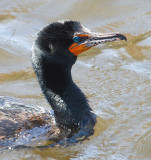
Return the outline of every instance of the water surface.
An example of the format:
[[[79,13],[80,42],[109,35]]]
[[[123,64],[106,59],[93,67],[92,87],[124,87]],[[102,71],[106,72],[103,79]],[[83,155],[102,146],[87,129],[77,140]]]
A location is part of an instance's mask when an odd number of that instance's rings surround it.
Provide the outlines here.
[[[43,149],[23,149],[3,151],[0,155],[1,160],[9,159],[22,160],[47,160],[54,159],[69,160],[67,159],[76,160],[98,159],[105,160],[151,160],[151,66],[151,0],[145,0],[124,1],[116,0],[112,1],[106,0],[79,0],[57,0],[59,1],[51,0],[12,0],[1,0],[0,3],[0,91],[0,95],[6,96],[10,96],[21,99],[23,102],[35,105],[40,105],[49,107],[41,92],[31,65],[30,57],[32,42],[36,34],[44,25],[56,20],[69,19],[80,21],[83,25],[92,30],[100,32],[120,32],[126,35],[128,39],[128,43],[121,41],[112,43],[96,47],[80,55],[77,62],[73,67],[72,74],[74,80],[87,96],[94,111],[98,116],[98,122],[95,128],[95,132],[93,136],[81,143],[68,147],[59,147]]]

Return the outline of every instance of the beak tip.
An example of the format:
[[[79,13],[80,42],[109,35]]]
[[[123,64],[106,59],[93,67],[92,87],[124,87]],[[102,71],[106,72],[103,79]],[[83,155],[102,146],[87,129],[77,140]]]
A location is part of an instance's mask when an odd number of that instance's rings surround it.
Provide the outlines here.
[[[125,35],[123,34],[119,34],[119,38],[120,40],[124,40],[127,41],[127,39]]]

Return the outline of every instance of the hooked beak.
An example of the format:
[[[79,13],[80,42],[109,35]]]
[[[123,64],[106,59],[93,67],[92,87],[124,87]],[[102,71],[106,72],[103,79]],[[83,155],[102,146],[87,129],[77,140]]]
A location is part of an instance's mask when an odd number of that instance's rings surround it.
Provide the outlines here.
[[[79,54],[91,48],[92,47],[102,43],[110,42],[119,40],[123,40],[127,41],[127,40],[126,36],[120,33],[89,33],[87,34],[77,34],[76,36],[80,38],[81,39],[81,41],[77,42],[75,42],[69,47],[69,51],[75,55],[77,56]],[[83,40],[82,42],[82,38],[85,39],[84,42]]]

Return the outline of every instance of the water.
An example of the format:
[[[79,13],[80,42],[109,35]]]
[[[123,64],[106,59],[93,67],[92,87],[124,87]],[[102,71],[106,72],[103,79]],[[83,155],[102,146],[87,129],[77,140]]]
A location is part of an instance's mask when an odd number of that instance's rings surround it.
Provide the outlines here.
[[[19,1],[1,0],[0,3],[0,89],[0,95],[16,97],[27,103],[34,105],[40,104],[49,107],[41,92],[33,71],[30,60],[30,55],[32,43],[37,32],[46,24],[50,22],[65,19],[71,19],[80,21],[86,27],[99,32],[120,32],[126,35],[128,39],[128,43],[121,41],[112,43],[96,47],[80,55],[77,62],[74,66],[72,72],[74,80],[87,96],[93,109],[98,116],[98,122],[95,127],[95,132],[93,136],[81,143],[68,147],[59,147],[43,149],[20,149],[4,151],[0,153],[0,160],[18,160],[22,159],[27,160],[48,160],[52,159],[71,160],[97,159],[106,160],[151,160],[151,154],[151,84],[151,6],[151,0],[145,0],[124,1],[116,0],[112,1],[106,0],[84,0],[80,1],[76,0],[57,0],[59,1],[51,0],[25,0]]]

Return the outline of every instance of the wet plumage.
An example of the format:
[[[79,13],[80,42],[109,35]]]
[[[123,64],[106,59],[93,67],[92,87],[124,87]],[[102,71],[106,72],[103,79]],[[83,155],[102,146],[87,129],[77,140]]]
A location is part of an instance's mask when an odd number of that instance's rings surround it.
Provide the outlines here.
[[[76,62],[78,54],[79,54],[101,43],[113,41],[118,40],[126,40],[125,36],[119,33],[111,33],[105,34],[95,33],[83,27],[79,22],[75,21],[63,21],[61,22],[55,22],[50,24],[46,26],[38,33],[33,45],[31,58],[32,60],[32,64],[42,91],[45,97],[52,108],[54,112],[54,114],[48,109],[36,106],[29,106],[10,98],[1,97],[0,100],[0,146],[23,145],[31,145],[31,142],[35,142],[44,141],[52,139],[59,140],[67,137],[69,138],[74,136],[76,137],[74,138],[86,136],[87,137],[93,134],[93,129],[95,125],[96,121],[96,115],[92,111],[90,107],[87,99],[83,92],[79,88],[72,79],[71,70],[74,63]],[[74,135],[77,134],[78,136]]]

